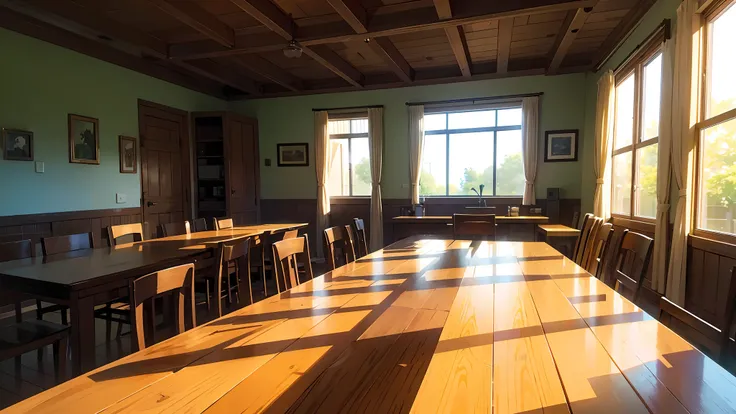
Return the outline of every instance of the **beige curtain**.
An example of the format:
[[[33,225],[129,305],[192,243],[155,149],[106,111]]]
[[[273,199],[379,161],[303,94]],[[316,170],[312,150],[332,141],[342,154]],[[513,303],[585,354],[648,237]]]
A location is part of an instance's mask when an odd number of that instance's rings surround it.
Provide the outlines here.
[[[672,94],[674,41],[670,39],[664,43],[662,62],[662,78],[658,152],[657,202],[656,222],[653,255],[653,263],[652,288],[661,294],[665,292],[666,285],[667,251],[668,229],[669,223],[671,168],[672,112]]]
[[[611,200],[610,177],[610,163],[611,149],[613,138],[613,120],[615,100],[615,81],[613,71],[606,71],[598,82],[598,89],[595,124],[594,171],[596,182],[594,201],[594,215],[606,219],[610,217]]]
[[[539,96],[530,97],[524,98],[522,102],[522,152],[525,180],[525,186],[522,205],[534,205],[536,202],[535,187],[538,159],[537,155],[539,146],[538,131],[539,101]]]
[[[327,186],[329,173],[329,160],[330,152],[328,122],[328,113],[325,111],[316,111],[314,114],[315,164],[317,179],[317,201],[316,236],[313,240],[313,244],[318,258],[324,258],[322,238],[323,231],[329,226],[330,200]]]
[[[424,140],[424,105],[413,105],[408,107],[409,115],[410,160],[409,158],[411,189],[411,194],[412,204],[419,204],[419,188],[421,173],[421,168]]]
[[[372,189],[371,198],[370,247],[371,251],[380,250],[383,246],[383,218],[381,188],[382,162],[383,154],[383,108],[368,108],[368,122]]]
[[[687,259],[687,238],[691,228],[692,204],[693,197],[692,188],[693,152],[695,138],[694,125],[697,119],[697,89],[699,68],[700,18],[696,13],[698,7],[697,0],[684,0],[677,10],[677,22],[675,42],[672,108],[672,139],[671,143],[672,171],[678,190],[678,194],[670,254],[670,263],[666,286],[666,296],[679,305],[684,306],[685,298]]]

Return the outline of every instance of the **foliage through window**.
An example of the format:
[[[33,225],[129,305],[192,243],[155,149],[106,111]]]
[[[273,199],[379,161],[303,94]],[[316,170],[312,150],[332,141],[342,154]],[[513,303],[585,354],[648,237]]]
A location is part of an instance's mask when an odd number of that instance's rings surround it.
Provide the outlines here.
[[[420,194],[424,196],[474,196],[473,188],[479,191],[481,183],[485,186],[484,195],[495,196],[519,196],[523,194],[525,183],[523,167],[521,129],[522,112],[520,107],[501,109],[425,114],[424,119],[425,136],[420,181]]]
[[[736,64],[736,56],[731,43],[736,36],[736,6],[733,2],[716,10],[707,17],[705,43],[705,63],[706,71],[702,91],[703,100],[701,122],[697,125],[700,131],[698,177],[698,202],[696,212],[696,228],[708,231],[736,235],[736,80],[732,71]]]
[[[655,219],[657,200],[656,201],[659,126],[662,80],[662,63],[661,42],[657,41],[657,47],[632,60],[616,77],[613,150],[612,155],[612,198],[611,210],[614,215],[647,219]]]
[[[330,149],[328,186],[331,196],[370,196],[372,187],[371,183],[370,156],[368,133],[368,118],[357,118],[353,119],[345,119],[329,120],[328,129],[330,136]]]

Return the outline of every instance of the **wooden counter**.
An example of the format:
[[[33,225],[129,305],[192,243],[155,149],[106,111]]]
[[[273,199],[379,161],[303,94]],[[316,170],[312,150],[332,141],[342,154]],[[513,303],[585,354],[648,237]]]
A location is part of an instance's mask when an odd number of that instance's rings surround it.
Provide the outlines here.
[[[417,235],[430,235],[448,237],[453,236],[452,225],[452,216],[425,216],[421,217],[407,216],[401,216],[392,218],[393,236],[394,241]],[[535,241],[535,236],[536,226],[542,224],[547,224],[550,218],[543,216],[520,216],[516,217],[504,216],[496,216],[497,228],[497,232],[496,239],[500,241]]]

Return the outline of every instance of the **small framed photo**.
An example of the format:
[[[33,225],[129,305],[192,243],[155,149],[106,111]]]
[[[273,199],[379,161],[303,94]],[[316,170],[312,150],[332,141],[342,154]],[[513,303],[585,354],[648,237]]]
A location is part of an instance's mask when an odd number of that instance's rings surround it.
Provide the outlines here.
[[[578,130],[558,130],[556,131],[547,131],[545,135],[545,153],[544,162],[572,162],[578,160]]]
[[[120,173],[129,174],[133,174],[137,173],[137,152],[136,137],[119,136],[119,147],[120,169]]]
[[[277,144],[277,158],[279,167],[286,166],[309,166],[309,158],[308,143],[296,143],[292,144]]]
[[[97,119],[73,114],[68,114],[69,151],[70,163],[93,164],[100,165],[99,150],[99,128]]]
[[[2,131],[3,153],[3,158],[6,160],[29,161],[33,161],[34,157],[33,150],[33,132],[13,129],[7,129],[3,128]]]

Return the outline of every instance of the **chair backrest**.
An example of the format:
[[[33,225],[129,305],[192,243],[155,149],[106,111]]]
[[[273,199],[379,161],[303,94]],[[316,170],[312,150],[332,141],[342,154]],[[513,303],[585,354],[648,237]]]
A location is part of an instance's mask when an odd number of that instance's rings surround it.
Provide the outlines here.
[[[610,244],[614,231],[612,223],[603,223],[599,228],[592,240],[590,252],[587,262],[584,267],[587,271],[600,280],[605,267],[604,258],[606,257],[607,249]]]
[[[354,218],[353,220],[355,240],[355,245],[356,257],[359,258],[367,255],[368,253],[367,237],[366,233],[364,220],[359,218]]]
[[[637,300],[641,289],[641,283],[648,269],[654,241],[650,238],[641,234],[624,230],[619,247],[617,251],[614,272],[617,291],[621,286],[634,293],[630,298],[634,303]]]
[[[455,239],[476,240],[495,240],[496,229],[495,214],[453,214],[453,230]]]
[[[108,242],[110,247],[116,246],[120,237],[131,236],[133,242],[137,242],[144,241],[143,227],[141,223],[131,223],[133,224],[114,225],[108,227]]]
[[[581,258],[578,264],[582,267],[586,269],[594,250],[595,238],[600,228],[604,223],[603,219],[598,217],[593,217],[592,222],[587,239],[585,243],[581,248]]]
[[[175,311],[176,321],[175,325],[178,334],[183,333],[185,329],[185,301],[190,301],[190,315],[192,327],[196,327],[194,292],[194,264],[185,264],[149,274],[134,280],[130,284],[132,315],[131,327],[132,326],[133,343],[140,350],[146,347],[146,336],[144,326],[144,302],[153,301],[157,295],[173,291],[173,304]],[[153,342],[155,338],[150,338],[149,342]]]
[[[189,221],[182,222],[176,222],[164,224],[162,226],[162,232],[164,237],[180,235],[191,234],[191,227]]]
[[[85,233],[62,236],[46,237],[42,238],[41,241],[42,251],[44,256],[70,252],[80,250],[95,248],[93,233]]]
[[[580,216],[580,212],[576,211],[573,214],[571,225],[572,228],[578,229],[579,222]]]
[[[0,262],[24,259],[34,256],[34,251],[32,240],[22,240],[20,241],[8,242],[0,243]]]
[[[220,230],[229,229],[233,228],[234,226],[233,220],[230,218],[220,219],[216,219],[215,217],[214,221],[215,227],[216,230]]]
[[[206,231],[208,230],[207,219],[203,218],[198,218],[193,221],[193,231],[196,232]]]
[[[324,230],[324,236],[326,259],[331,270],[335,269],[339,266],[345,265],[355,260],[355,254],[352,243],[349,240],[344,227],[336,226]]]
[[[307,234],[297,238],[287,239],[273,243],[272,250],[278,292],[280,293],[302,283],[299,273],[299,269],[300,257],[303,264],[305,273],[305,281],[313,278],[310,252]]]
[[[724,362],[729,353],[724,351],[729,349],[730,341],[729,337],[730,329],[734,320],[734,312],[736,305],[736,266],[731,271],[731,275],[724,303],[717,304],[715,325],[709,323],[671,301],[663,296],[660,300],[660,310],[659,319],[661,323],[675,330],[689,341],[718,361]],[[673,319],[677,321],[673,324]]]
[[[572,260],[577,263],[580,264],[582,258],[581,256],[587,242],[593,222],[594,216],[588,213],[584,216],[580,230],[581,230],[576,242],[573,253]]]
[[[283,233],[283,238],[282,236],[281,240],[293,239],[298,237],[298,234],[299,230],[288,230]]]

